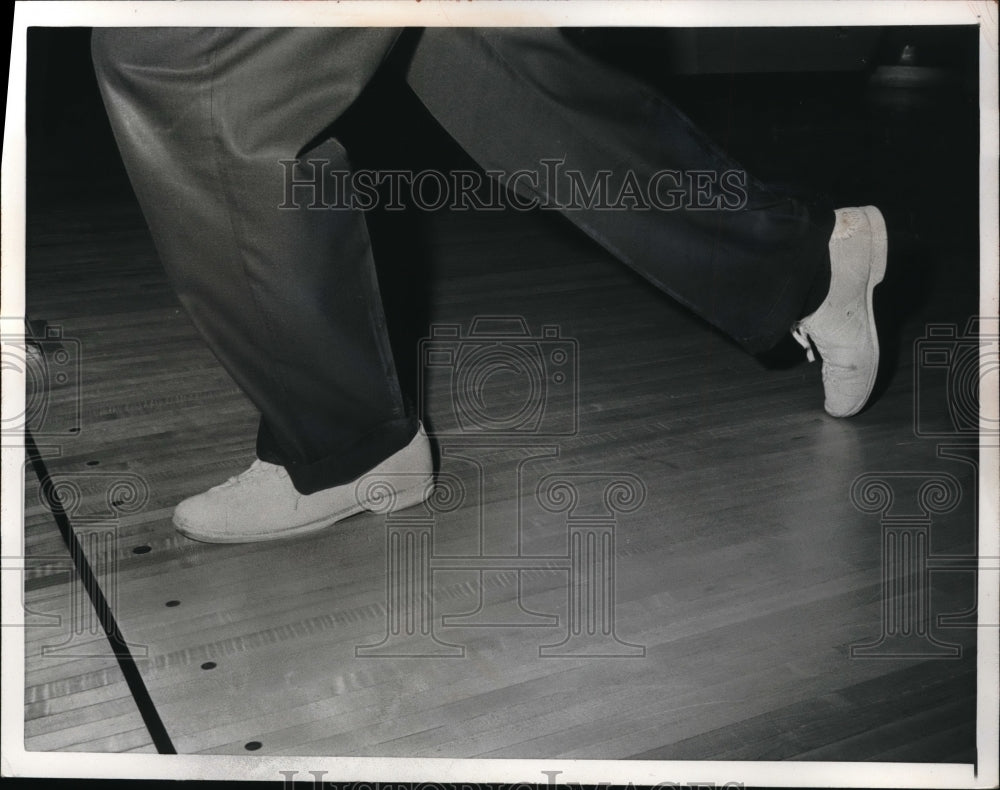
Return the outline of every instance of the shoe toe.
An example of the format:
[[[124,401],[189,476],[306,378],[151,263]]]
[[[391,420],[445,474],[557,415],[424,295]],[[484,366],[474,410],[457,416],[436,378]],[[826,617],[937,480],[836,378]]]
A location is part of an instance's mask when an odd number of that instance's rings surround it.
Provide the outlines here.
[[[837,388],[827,387],[824,407],[826,412],[834,417],[846,417],[851,416],[861,410],[868,398],[867,390],[860,381],[843,381]]]
[[[873,387],[877,362],[877,355],[870,346],[866,349],[851,355],[845,360],[846,364],[837,365],[825,363],[823,373],[825,397],[824,407],[827,413],[835,417],[844,417],[851,416],[861,410],[870,396]]]
[[[223,536],[227,533],[228,515],[225,509],[214,506],[207,495],[198,495],[187,499],[178,504],[174,511],[172,519],[174,525],[178,531],[187,536],[196,539],[206,539],[218,536]]]

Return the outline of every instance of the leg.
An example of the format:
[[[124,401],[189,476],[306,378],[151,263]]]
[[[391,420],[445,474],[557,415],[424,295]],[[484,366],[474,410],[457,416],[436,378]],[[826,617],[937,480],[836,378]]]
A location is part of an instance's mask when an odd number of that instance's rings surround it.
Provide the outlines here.
[[[561,160],[563,172],[579,171],[588,182],[601,170],[610,171],[605,190],[612,204],[632,173],[640,187],[657,182],[657,173],[745,173],[740,166],[711,144],[684,115],[642,83],[574,48],[557,29],[433,29],[424,30],[407,74],[410,85],[443,126],[487,170],[544,172],[543,160]],[[773,345],[796,321],[820,303],[829,279],[828,241],[833,222],[832,211],[816,219],[798,202],[777,196],[748,175],[742,188],[746,198],[735,211],[731,199],[720,193],[720,179],[701,205],[725,198],[720,208],[691,210],[619,209],[599,206],[567,208],[565,215],[595,240],[669,294],[755,352]],[[532,184],[520,179],[518,186],[559,207],[571,196],[568,180],[542,176]],[[672,176],[658,178],[664,192],[678,183]]]
[[[887,244],[884,222],[876,207],[828,211],[813,217],[803,204],[776,195],[715,147],[675,107],[640,82],[574,48],[557,29],[430,29],[424,31],[408,70],[409,83],[439,121],[487,171],[537,173],[536,180],[518,178],[514,189],[561,210],[581,229],[645,277],[753,351],[765,350],[791,329],[812,357],[810,338],[822,356],[827,413],[848,417],[864,407],[874,385],[879,355],[871,292],[884,276]],[[573,191],[555,169],[556,162],[565,174],[576,170],[593,191],[600,173],[606,193],[603,203]],[[689,188],[675,211],[653,187],[678,178]],[[735,173],[742,188],[735,201],[723,184]],[[708,187],[699,193],[698,178]]]
[[[257,453],[263,460],[284,466],[303,494],[351,480],[407,445],[417,432],[416,419],[405,410],[388,344],[366,227],[360,210],[280,209],[286,198],[283,159],[320,160],[341,171],[348,167],[345,150],[334,140],[320,141],[322,131],[352,103],[391,48],[399,31],[359,29],[165,29],[97,29],[93,39],[94,66],[119,146],[160,255],[178,295],[201,334],[262,415]],[[307,164],[295,172],[296,181],[309,182],[315,172]],[[301,203],[311,202],[300,190]]]

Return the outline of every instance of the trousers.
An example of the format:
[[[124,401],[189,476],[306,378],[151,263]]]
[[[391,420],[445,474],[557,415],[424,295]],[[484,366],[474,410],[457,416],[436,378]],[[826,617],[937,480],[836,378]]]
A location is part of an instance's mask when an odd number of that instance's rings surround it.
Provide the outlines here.
[[[418,422],[401,393],[387,334],[364,212],[360,208],[324,209],[288,203],[288,185],[309,182],[320,162],[331,171],[350,172],[348,153],[328,129],[349,108],[386,59],[402,33],[396,29],[98,28],[92,34],[92,56],[100,90],[130,180],[173,289],[210,348],[261,413],[256,452],[261,459],[284,466],[297,490],[306,494],[353,480],[411,441]],[[487,173],[508,174],[513,194],[554,204],[570,221],[631,268],[755,353],[772,345],[800,318],[818,306],[829,280],[828,244],[833,212],[818,213],[747,175],[670,102],[636,78],[576,48],[558,29],[431,28],[421,31],[405,63],[405,80],[436,119]],[[660,184],[670,198],[680,173],[741,173],[724,193],[718,177],[699,185],[699,205],[671,211],[638,207],[633,185]],[[526,177],[556,162],[567,172],[604,173],[605,195],[632,194],[632,201],[612,209],[598,199],[563,208],[558,181]]]

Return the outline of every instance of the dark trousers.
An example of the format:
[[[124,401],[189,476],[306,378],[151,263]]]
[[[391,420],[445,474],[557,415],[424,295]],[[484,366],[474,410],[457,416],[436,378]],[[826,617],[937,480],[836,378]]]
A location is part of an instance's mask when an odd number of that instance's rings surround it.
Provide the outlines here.
[[[397,381],[362,210],[291,208],[288,182],[310,182],[320,161],[331,171],[349,171],[346,150],[323,131],[350,106],[395,45],[401,31],[374,29],[134,29],[95,29],[92,50],[99,84],[127,170],[172,284],[201,335],[262,414],[257,450],[261,459],[284,465],[297,488],[305,494],[353,479],[408,443],[417,429]],[[803,204],[775,194],[750,176],[723,195],[718,177],[705,180],[698,207],[664,211],[680,173],[742,173],[741,167],[716,148],[669,102],[638,81],[576,49],[555,29],[431,29],[423,30],[408,62],[406,80],[439,122],[486,171],[542,173],[555,162],[590,179],[603,170],[607,195],[619,195],[627,182],[662,185],[662,206],[566,204],[564,215],[610,252],[752,351],[767,349],[818,302],[830,275],[827,245],[833,214],[812,217]],[[511,185],[520,196],[560,206],[567,202],[567,184],[520,176]]]

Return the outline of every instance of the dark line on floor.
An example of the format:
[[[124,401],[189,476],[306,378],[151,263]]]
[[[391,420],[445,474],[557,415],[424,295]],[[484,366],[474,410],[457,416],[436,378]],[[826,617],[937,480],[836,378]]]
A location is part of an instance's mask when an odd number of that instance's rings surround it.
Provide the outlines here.
[[[66,513],[56,497],[52,497],[47,503],[72,558],[76,569],[95,609],[109,643],[146,727],[159,754],[178,754],[154,704],[129,648]],[[50,475],[30,432],[26,430],[25,435],[27,453],[39,483],[44,490]]]

